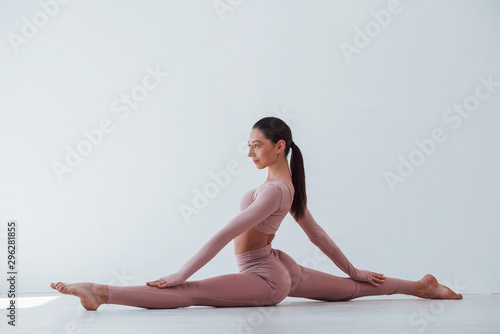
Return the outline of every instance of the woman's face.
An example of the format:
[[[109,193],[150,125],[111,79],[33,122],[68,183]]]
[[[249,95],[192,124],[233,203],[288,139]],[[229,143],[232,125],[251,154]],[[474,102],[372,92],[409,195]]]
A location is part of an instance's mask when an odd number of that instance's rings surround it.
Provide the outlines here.
[[[277,161],[278,155],[278,143],[274,144],[269,140],[265,136],[259,129],[255,128],[250,133],[248,145],[249,145],[249,151],[248,156],[252,158],[257,168],[260,169],[266,168],[268,166],[273,164]]]

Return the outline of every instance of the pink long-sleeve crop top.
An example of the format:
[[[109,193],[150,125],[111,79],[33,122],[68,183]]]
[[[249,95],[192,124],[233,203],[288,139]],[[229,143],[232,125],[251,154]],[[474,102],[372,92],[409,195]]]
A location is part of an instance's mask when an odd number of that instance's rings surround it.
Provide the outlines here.
[[[249,207],[261,193],[266,192],[273,193],[279,200],[279,204],[275,211],[271,213],[271,214],[252,228],[264,233],[271,234],[276,233],[282,221],[289,211],[293,201],[293,194],[289,185],[284,180],[277,180],[262,184],[262,185],[247,192],[242,198],[240,202],[240,211],[242,211]]]

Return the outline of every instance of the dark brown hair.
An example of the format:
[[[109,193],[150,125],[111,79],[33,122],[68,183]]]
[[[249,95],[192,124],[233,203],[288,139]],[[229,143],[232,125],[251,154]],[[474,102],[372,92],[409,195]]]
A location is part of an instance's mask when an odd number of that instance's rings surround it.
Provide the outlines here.
[[[257,128],[264,133],[265,137],[275,145],[280,140],[284,140],[286,144],[285,151],[285,157],[287,157],[291,147],[292,151],[290,162],[291,175],[293,184],[295,190],[294,197],[290,211],[296,221],[301,220],[304,216],[305,209],[307,206],[307,201],[305,179],[305,173],[302,154],[299,148],[296,144],[291,146],[293,140],[290,127],[282,120],[275,117],[265,117],[255,123],[252,128]]]

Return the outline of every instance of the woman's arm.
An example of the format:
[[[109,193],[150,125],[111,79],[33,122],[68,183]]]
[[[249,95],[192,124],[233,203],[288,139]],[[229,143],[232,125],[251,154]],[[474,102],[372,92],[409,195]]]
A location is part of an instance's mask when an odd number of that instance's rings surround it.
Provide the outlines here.
[[[256,191],[256,197],[253,203],[243,210],[211,238],[189,261],[185,263],[177,273],[168,276],[162,277],[166,284],[158,284],[158,287],[169,287],[180,284],[184,282],[213,258],[232,240],[239,235],[262,221],[267,217],[280,208],[282,199],[281,189],[276,184],[270,183],[265,185]]]
[[[307,207],[306,208],[304,218],[297,222],[301,227],[309,238],[312,243],[314,244],[326,255],[345,273],[355,280],[368,282],[374,285],[379,285],[372,282],[383,282],[383,275],[381,274],[373,273],[367,270],[362,270],[355,268],[335,243],[314,219]]]

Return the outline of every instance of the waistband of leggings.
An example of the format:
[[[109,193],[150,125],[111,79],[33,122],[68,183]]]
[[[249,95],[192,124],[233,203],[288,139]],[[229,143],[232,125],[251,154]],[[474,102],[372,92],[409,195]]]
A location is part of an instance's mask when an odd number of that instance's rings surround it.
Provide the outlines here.
[[[236,254],[235,256],[237,261],[239,262],[243,262],[251,259],[263,257],[268,256],[271,254],[272,250],[272,243],[269,244],[263,247],[251,250],[248,251],[240,254]]]

